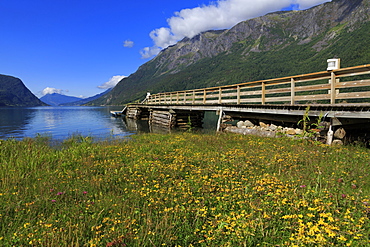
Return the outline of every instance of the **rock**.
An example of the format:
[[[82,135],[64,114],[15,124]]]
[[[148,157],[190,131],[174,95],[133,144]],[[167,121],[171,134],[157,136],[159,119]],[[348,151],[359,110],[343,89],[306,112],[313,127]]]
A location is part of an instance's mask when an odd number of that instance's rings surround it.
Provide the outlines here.
[[[259,126],[263,128],[268,128],[269,126],[269,125],[263,122],[259,122]]]
[[[245,123],[243,121],[239,121],[238,123],[237,121],[237,126],[238,128],[242,128],[244,126],[245,128]]]
[[[273,124],[272,124],[268,127],[270,129],[268,130],[275,131],[279,128],[275,125]]]
[[[254,125],[251,121],[247,120],[244,122],[244,123],[246,127],[253,127]]]
[[[332,144],[333,145],[339,145],[337,146],[342,145],[344,144],[342,140],[339,140],[337,139],[333,141]]]
[[[286,131],[286,134],[291,135],[295,135],[296,134],[296,130],[292,128],[288,128]]]
[[[295,129],[296,134],[299,135],[303,135],[304,133],[305,132],[301,129],[297,129],[299,128]]]
[[[342,128],[340,128],[336,130],[334,134],[334,137],[338,139],[343,139],[345,137],[346,133],[346,131]]]
[[[276,132],[267,131],[263,131],[258,129],[238,128],[234,127],[227,127],[225,130],[225,132],[229,132],[238,134],[249,135],[253,135],[263,137],[272,137],[270,138],[276,137]]]

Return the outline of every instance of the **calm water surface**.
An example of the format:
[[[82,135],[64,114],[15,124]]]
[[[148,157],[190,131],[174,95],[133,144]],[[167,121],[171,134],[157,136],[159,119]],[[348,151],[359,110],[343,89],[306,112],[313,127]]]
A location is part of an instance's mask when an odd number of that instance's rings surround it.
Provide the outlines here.
[[[145,126],[138,126],[138,123],[130,123],[130,127],[123,118],[115,118],[110,116],[110,110],[121,110],[123,107],[0,107],[0,139],[32,137],[39,135],[45,135],[57,140],[62,140],[70,137],[74,135],[90,136],[95,139],[120,138],[136,133],[141,128],[145,129]]]

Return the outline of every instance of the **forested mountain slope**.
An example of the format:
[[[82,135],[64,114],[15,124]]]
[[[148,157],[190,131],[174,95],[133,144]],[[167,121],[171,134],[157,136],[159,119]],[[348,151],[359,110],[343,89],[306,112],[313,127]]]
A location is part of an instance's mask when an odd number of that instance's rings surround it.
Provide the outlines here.
[[[20,79],[15,77],[4,75],[0,75],[0,106],[42,106],[46,104],[38,99],[23,83]]]
[[[230,84],[321,71],[326,69],[326,60],[330,58],[341,58],[342,67],[361,65],[370,63],[370,0],[335,0],[303,11],[277,12],[242,22],[230,29],[204,32],[190,39],[186,38],[180,41],[175,45],[163,50],[154,58],[140,67],[135,73],[124,79],[109,93],[96,100],[91,104],[102,105],[117,105],[143,99],[147,92],[155,93],[178,90],[191,89]]]

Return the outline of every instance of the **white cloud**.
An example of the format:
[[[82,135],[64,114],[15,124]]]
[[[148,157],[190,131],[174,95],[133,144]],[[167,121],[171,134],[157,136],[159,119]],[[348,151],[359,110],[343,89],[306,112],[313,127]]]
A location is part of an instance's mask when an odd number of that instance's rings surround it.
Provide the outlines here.
[[[47,94],[52,94],[54,93],[63,94],[63,91],[65,90],[53,88],[47,87],[41,91],[41,93],[43,96]]]
[[[321,4],[325,2],[329,2],[332,0],[328,1],[330,0],[323,1],[325,0],[298,0],[296,1],[299,6],[301,10],[305,9]]]
[[[124,78],[126,78],[126,76],[125,76],[118,75],[111,77],[109,81],[106,82],[99,86],[97,87],[101,89],[106,89],[113,88],[118,82]]]
[[[124,48],[125,47],[132,48],[134,46],[134,42],[129,40],[125,40],[123,43]]]
[[[166,48],[164,47],[152,46],[154,47],[146,47],[141,50],[140,53],[141,54],[143,59],[149,58],[156,55],[160,52],[162,48]]]
[[[190,9],[184,9],[178,12],[175,12],[173,17],[167,19],[168,27],[161,27],[150,32],[150,37],[152,38],[154,45],[153,47],[146,47],[140,52],[143,58],[148,58],[159,53],[159,51],[175,43],[185,37],[191,38],[204,31],[229,28],[244,20],[246,20],[263,15],[270,12],[278,11],[292,5],[299,6],[299,9],[305,9],[328,1],[330,0],[256,0],[218,0],[215,2],[211,2],[210,4]]]

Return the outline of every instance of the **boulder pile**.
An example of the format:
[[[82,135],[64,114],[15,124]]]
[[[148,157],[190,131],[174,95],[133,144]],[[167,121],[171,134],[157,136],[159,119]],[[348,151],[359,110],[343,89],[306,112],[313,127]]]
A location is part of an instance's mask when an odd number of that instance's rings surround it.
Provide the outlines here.
[[[226,132],[230,132],[234,133],[247,135],[248,134],[266,137],[270,137],[289,136],[293,137],[296,136],[302,136],[303,138],[304,132],[302,129],[297,128],[293,128],[278,126],[274,124],[267,124],[263,122],[259,122],[259,125],[254,125],[251,121],[247,120],[245,121],[241,121],[237,122],[236,126],[228,125],[225,126],[224,131]]]

